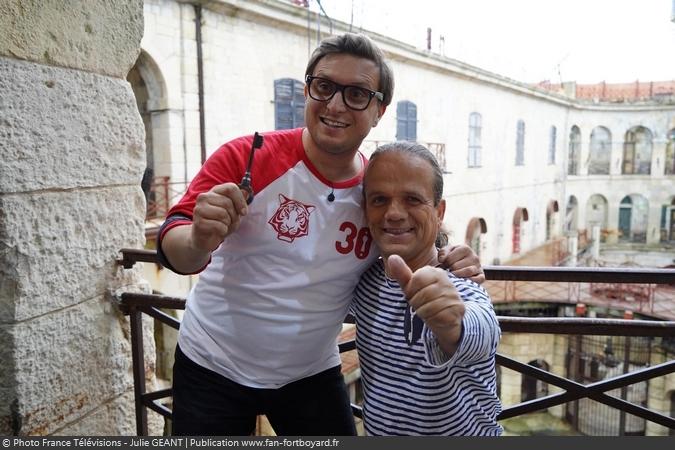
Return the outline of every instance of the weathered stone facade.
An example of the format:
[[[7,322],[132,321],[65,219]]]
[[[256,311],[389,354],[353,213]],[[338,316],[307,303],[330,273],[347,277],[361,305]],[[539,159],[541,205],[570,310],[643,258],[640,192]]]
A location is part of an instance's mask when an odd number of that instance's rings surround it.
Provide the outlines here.
[[[0,353],[0,435],[135,435],[130,345],[127,319],[115,308],[115,294],[119,289],[148,290],[136,271],[125,272],[116,265],[120,247],[143,247],[145,203],[139,184],[145,164],[144,133],[132,90],[125,78],[138,56],[143,29],[143,4],[141,0],[44,1],[10,0],[0,3],[0,195]],[[153,381],[154,345],[149,339],[148,378]]]

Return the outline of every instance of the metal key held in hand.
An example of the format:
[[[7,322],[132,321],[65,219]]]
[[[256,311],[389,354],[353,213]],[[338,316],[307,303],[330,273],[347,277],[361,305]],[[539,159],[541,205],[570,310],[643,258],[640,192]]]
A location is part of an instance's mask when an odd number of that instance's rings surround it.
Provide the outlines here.
[[[254,193],[252,188],[251,179],[251,171],[254,155],[255,149],[262,147],[263,143],[263,135],[261,135],[257,132],[255,132],[254,135],[248,162],[246,172],[239,185],[239,187],[247,193],[246,203],[251,204],[254,197]]]

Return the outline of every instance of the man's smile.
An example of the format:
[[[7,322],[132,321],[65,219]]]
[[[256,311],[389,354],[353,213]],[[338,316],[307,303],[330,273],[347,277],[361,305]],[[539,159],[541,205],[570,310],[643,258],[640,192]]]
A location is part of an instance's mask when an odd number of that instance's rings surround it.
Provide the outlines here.
[[[413,228],[383,228],[383,232],[390,235],[398,236],[403,234],[408,233],[413,231]]]
[[[320,119],[322,123],[332,128],[346,128],[349,126],[346,123],[334,120],[327,118],[323,117]]]

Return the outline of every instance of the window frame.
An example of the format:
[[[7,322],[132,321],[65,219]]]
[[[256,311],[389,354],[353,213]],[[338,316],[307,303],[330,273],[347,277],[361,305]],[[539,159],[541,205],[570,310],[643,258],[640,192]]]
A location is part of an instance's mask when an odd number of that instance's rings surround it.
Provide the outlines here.
[[[481,140],[482,136],[482,115],[476,111],[469,114],[469,123],[468,146],[467,167],[481,167],[482,165],[481,157],[482,149],[482,144]]]

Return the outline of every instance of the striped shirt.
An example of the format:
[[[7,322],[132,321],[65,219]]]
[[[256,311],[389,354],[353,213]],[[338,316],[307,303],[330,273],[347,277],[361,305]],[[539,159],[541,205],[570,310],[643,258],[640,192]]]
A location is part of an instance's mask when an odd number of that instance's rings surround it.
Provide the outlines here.
[[[386,277],[381,258],[363,274],[356,289],[352,310],[356,319],[356,342],[359,355],[364,395],[363,411],[366,432],[370,435],[437,435],[488,436],[500,435],[503,430],[495,419],[502,409],[496,391],[495,354],[500,336],[500,329],[487,292],[479,285],[469,280],[457,278],[449,272],[450,278],[465,304],[462,334],[457,351],[450,357],[442,351],[434,335],[419,318],[409,313],[410,308],[397,282]],[[405,336],[409,331],[409,336],[421,335],[415,344],[409,345]]]

